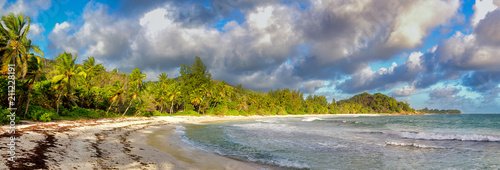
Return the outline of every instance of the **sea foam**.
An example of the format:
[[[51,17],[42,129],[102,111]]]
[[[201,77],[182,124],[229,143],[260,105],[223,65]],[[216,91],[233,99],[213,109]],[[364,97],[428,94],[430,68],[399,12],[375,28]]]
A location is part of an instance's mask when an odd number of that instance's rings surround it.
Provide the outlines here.
[[[477,134],[447,134],[443,133],[423,132],[409,132],[405,131],[400,133],[400,137],[408,139],[427,140],[446,140],[467,141],[488,142],[500,142],[500,136],[487,135]]]

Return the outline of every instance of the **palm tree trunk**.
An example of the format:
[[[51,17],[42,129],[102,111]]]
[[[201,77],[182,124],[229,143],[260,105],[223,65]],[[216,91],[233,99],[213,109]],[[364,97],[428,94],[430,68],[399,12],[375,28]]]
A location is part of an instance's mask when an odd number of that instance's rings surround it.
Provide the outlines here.
[[[62,95],[63,89],[61,89],[61,93],[60,91],[59,96],[57,102],[57,112],[56,112],[58,116],[59,108],[60,99]]]
[[[25,119],[28,111],[30,100],[30,94],[32,90],[32,88],[29,88],[28,92],[27,101],[26,110],[24,115],[23,116]]]
[[[173,107],[175,96],[174,94],[174,98],[173,96],[171,107],[170,110],[170,114],[174,113],[173,112]]]
[[[198,114],[199,114],[202,104],[206,96],[205,95],[199,105]],[[204,111],[203,114],[205,114]]]
[[[116,100],[112,102],[109,107],[106,113],[106,117],[107,116],[110,109],[114,103],[115,101],[116,103]]]
[[[131,105],[133,101],[132,99],[129,105],[126,109],[124,113],[123,112],[122,117],[125,115]]]

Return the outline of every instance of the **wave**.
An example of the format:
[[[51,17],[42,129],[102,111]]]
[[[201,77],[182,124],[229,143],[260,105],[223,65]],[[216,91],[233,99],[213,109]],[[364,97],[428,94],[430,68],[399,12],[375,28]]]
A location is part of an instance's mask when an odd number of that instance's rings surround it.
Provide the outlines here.
[[[323,120],[323,119],[316,117],[309,117],[302,119],[302,121],[309,122],[317,120]]]
[[[271,123],[275,123],[278,121],[275,119],[257,119],[254,121],[258,122]]]
[[[273,154],[272,152],[263,151],[257,148],[245,145],[227,138],[224,139],[224,143],[207,143],[193,140],[186,136],[185,133],[186,128],[182,125],[178,125],[173,132],[181,137],[181,141],[197,149],[210,153],[214,153],[223,156],[240,159],[245,159],[253,162],[276,166],[281,167],[287,169],[310,169],[310,166],[306,163],[297,160],[284,158]],[[262,127],[269,128],[269,126],[273,126],[273,124],[253,123],[254,124],[238,125],[233,126],[249,126],[253,128],[258,127]]]
[[[443,147],[433,146],[420,144],[414,143],[406,143],[394,142],[390,142],[386,141],[385,145],[397,146],[401,146],[410,147],[426,149],[444,149]]]
[[[447,134],[443,133],[423,132],[411,132],[405,131],[398,134],[403,138],[409,139],[426,140],[444,140],[465,141],[486,142],[500,142],[500,136],[487,135],[477,134]]]

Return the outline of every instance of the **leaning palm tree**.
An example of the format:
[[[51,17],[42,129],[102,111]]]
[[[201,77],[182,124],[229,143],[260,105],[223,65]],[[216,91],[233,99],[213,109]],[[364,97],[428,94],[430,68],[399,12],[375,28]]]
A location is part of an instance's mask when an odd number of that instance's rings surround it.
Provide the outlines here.
[[[174,113],[173,112],[174,100],[175,102],[176,97],[181,95],[181,91],[180,84],[176,82],[175,82],[170,86],[168,94],[168,97],[171,102],[170,114]]]
[[[2,56],[2,73],[6,72],[8,68],[8,64],[15,63],[18,68],[20,68],[15,70],[22,70],[21,75],[24,79],[26,73],[28,54],[25,44],[26,45],[27,41],[25,41],[30,28],[30,18],[23,15],[14,15],[12,12],[10,15],[1,17],[0,32],[1,38],[0,42],[3,46],[0,49]]]
[[[79,77],[81,76],[86,77],[86,73],[83,71],[81,67],[77,66],[75,62],[77,57],[77,56],[76,52],[74,58],[71,53],[67,53],[65,52],[61,54],[56,58],[55,70],[50,73],[55,74],[55,75],[51,80],[55,85],[56,89],[60,91],[57,102],[57,114],[59,111],[60,98],[65,90],[63,89],[66,88],[66,90],[67,94],[71,95],[73,88],[71,83],[74,81],[75,77]]]
[[[107,116],[110,109],[116,101],[122,102],[122,104],[123,104],[125,100],[125,96],[124,98],[126,92],[123,85],[119,81],[115,81],[113,85],[109,89],[111,96],[110,103],[111,101],[111,103],[106,113],[106,117]]]
[[[44,74],[42,70],[44,64],[43,60],[40,59],[36,56],[32,55],[30,58],[28,65],[29,66],[29,70],[28,74],[30,78],[29,78],[28,82],[30,82],[28,87],[29,91],[28,89],[27,103],[25,113],[24,115],[26,115],[28,111],[30,100],[30,95],[33,88],[32,87],[35,81],[40,81],[40,77]]]
[[[121,115],[124,116],[126,114],[129,108],[132,104],[132,103],[136,98],[138,93],[141,91],[143,83],[141,82],[146,78],[146,74],[142,73],[139,69],[140,68],[135,68],[129,76],[130,83],[131,87],[130,90],[132,94],[129,106],[127,108],[123,114]]]
[[[203,95],[201,90],[194,90],[194,92],[193,90],[189,96],[190,103],[194,105],[196,107],[198,107],[198,113],[199,115],[201,103],[203,102]]]

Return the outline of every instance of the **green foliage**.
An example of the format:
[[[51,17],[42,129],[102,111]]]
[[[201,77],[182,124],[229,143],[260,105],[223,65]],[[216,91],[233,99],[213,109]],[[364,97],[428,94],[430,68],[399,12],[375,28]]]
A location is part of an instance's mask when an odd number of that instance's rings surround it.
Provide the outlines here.
[[[426,106],[424,109],[418,110],[417,111],[422,113],[437,114],[461,114],[461,111],[456,109],[445,109],[447,110],[443,109],[442,110],[434,109],[428,109]]]
[[[7,109],[2,109],[0,106],[0,125],[9,124],[11,122],[10,117],[7,116],[10,115],[10,111]],[[16,124],[19,123],[20,117],[16,115],[14,123],[15,122]]]
[[[59,118],[59,115],[52,110],[46,109],[40,106],[33,105],[29,107],[27,117],[29,119],[37,121],[50,121]]]
[[[415,111],[409,105],[409,104],[401,102],[397,102],[394,98],[380,93],[377,93],[372,95],[365,92],[366,93],[359,94],[354,96],[349,99],[342,100],[337,102],[337,104],[339,107],[340,113],[399,113],[403,112],[412,113]],[[335,106],[330,106],[333,107]]]

